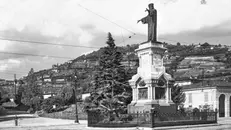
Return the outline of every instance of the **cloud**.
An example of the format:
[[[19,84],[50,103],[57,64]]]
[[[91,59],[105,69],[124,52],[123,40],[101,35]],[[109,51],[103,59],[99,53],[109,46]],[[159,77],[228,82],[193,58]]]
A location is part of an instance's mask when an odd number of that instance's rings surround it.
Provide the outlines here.
[[[2,31],[0,34],[1,34],[1,38],[12,39],[19,40],[34,41],[49,42],[53,40],[55,38],[51,37],[42,35],[37,31],[36,30],[34,31],[28,28],[24,28],[22,31],[18,31],[14,29],[10,29]],[[0,50],[4,52],[22,53],[27,54],[31,54],[38,55],[45,47],[40,46],[37,44],[20,42],[4,40],[1,40],[0,43],[5,45],[4,49]],[[14,58],[26,57],[28,56],[20,55],[10,55],[6,54],[4,55],[0,55],[0,59],[6,59],[16,57]]]
[[[197,30],[180,32],[181,33],[174,34],[160,35],[159,38],[162,42],[163,41],[176,43],[178,41],[186,44],[197,43],[209,42],[213,44],[224,44],[228,45],[231,43],[229,42],[231,39],[231,20],[227,20],[229,21],[224,21],[224,22],[214,26],[206,26],[201,28]],[[167,40],[170,39],[170,41]],[[172,40],[174,41],[171,41]]]
[[[5,60],[1,60],[0,63],[0,71],[4,72],[5,70],[20,66],[21,62],[20,60],[14,59],[9,59]]]

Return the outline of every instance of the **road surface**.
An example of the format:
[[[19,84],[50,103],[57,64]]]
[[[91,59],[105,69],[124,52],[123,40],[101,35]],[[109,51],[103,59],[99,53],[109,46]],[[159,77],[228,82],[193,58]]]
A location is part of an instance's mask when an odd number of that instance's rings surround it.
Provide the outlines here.
[[[80,120],[80,124],[78,124],[74,123],[74,120],[54,119],[51,118],[37,117],[35,115],[29,114],[21,114],[23,115],[18,115],[20,119],[19,120],[19,126],[15,126],[14,115],[4,116],[5,117],[0,117],[0,130],[75,130],[103,130],[150,130],[150,128],[101,128],[93,128],[87,127],[87,121],[85,120]],[[163,129],[180,130],[231,130],[231,118],[222,118],[224,119],[219,119],[218,124],[201,125],[191,126],[180,126],[168,127],[164,127],[154,128],[157,130]]]

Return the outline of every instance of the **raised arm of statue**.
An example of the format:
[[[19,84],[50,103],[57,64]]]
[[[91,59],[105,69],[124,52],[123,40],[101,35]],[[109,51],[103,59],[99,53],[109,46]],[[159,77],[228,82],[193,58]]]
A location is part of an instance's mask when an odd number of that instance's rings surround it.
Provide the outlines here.
[[[140,21],[144,24],[148,23],[148,16],[145,17],[137,21],[138,24]]]

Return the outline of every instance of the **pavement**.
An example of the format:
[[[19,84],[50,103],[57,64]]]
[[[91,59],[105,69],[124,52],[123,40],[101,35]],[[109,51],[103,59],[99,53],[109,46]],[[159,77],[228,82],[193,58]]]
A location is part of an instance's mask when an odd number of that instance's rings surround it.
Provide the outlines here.
[[[4,116],[0,116],[0,130],[75,130],[125,130],[187,130],[231,130],[231,118],[221,118],[218,120],[218,124],[210,124],[198,125],[178,126],[165,127],[151,128],[138,127],[128,128],[99,128],[87,127],[87,121],[85,120],[81,120],[80,119],[79,124],[74,123],[74,120],[57,119],[40,117],[30,114],[20,114],[22,115],[18,115],[19,121],[18,126],[15,126],[15,117],[14,115]]]

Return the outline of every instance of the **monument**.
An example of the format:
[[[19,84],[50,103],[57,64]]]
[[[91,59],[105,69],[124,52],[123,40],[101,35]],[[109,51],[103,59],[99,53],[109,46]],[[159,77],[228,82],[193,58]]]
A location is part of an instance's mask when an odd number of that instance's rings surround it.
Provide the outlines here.
[[[135,50],[138,55],[139,59],[139,66],[137,69],[137,74],[133,76],[131,80],[129,80],[129,84],[131,85],[132,89],[133,97],[132,101],[128,106],[128,113],[138,112],[149,111],[154,108],[155,110],[163,112],[174,112],[176,109],[174,104],[171,99],[171,87],[174,81],[171,75],[167,74],[163,65],[163,57],[166,50],[161,42],[157,42],[157,11],[154,7],[153,3],[148,5],[150,9],[146,9],[148,15],[137,22],[138,24],[140,21],[144,24],[148,24],[148,39],[146,42],[140,43],[139,47]]]

